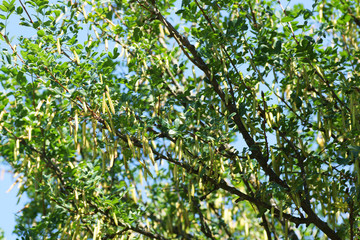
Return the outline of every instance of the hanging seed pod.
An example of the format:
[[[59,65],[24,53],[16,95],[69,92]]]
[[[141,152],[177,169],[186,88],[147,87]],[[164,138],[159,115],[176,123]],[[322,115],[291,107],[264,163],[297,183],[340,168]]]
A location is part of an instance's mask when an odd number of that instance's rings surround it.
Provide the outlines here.
[[[107,156],[106,152],[104,153],[105,152],[101,152],[102,158],[102,175],[106,174],[105,173],[106,160]]]
[[[142,141],[143,153],[145,157],[147,156],[149,151],[148,148],[149,150],[149,144],[148,146],[147,140],[144,134],[142,136]]]
[[[220,157],[220,167],[221,173],[224,173],[225,171],[224,162],[223,161],[223,157]]]
[[[57,41],[57,51],[59,55],[61,55],[61,51],[60,38],[58,38]]]
[[[175,144],[175,157],[177,157],[179,153],[179,144],[180,138],[177,138]]]
[[[265,112],[265,116],[266,122],[270,128],[272,127],[272,123],[273,119],[271,122],[270,117],[269,113],[270,114],[271,113]],[[272,118],[272,113],[271,116]]]
[[[126,155],[124,153],[123,156],[123,161],[126,172],[127,171],[128,173],[129,169]]]
[[[72,240],[80,239],[79,238],[79,232],[81,225],[78,214],[75,218],[75,221],[74,222],[76,225]]]
[[[124,56],[124,52],[125,52],[124,48],[122,45],[121,50],[119,57],[120,58]]]
[[[327,133],[329,140],[331,138],[332,134],[332,121],[329,119],[328,118],[327,125]]]
[[[178,166],[176,165],[174,165],[173,170],[173,176],[176,183],[178,180]]]
[[[115,115],[115,110],[112,99],[111,98],[109,91],[108,85],[106,85],[106,94],[110,108],[110,109],[113,115],[114,113]]]
[[[138,200],[136,194],[135,188],[133,187],[132,189],[131,187],[132,197],[135,203],[137,203]]]
[[[105,126],[107,130],[111,133],[112,133],[112,130],[110,126],[107,122],[108,121],[104,121]]]
[[[155,160],[153,152],[151,148],[149,147],[148,146],[149,156],[149,157],[153,165],[155,165]]]
[[[192,189],[193,185],[190,181],[188,187],[188,193],[189,201],[190,205],[192,203],[192,199],[193,195],[192,194]]]
[[[304,145],[301,137],[298,138],[298,139],[302,153],[303,154],[306,159],[308,156],[306,149]]]
[[[182,140],[180,137],[179,141],[178,154],[178,161],[181,162],[183,153],[182,146]]]
[[[94,25],[92,25],[93,30],[97,39],[99,40],[100,38],[98,33]]]
[[[105,93],[103,93],[102,104],[102,113],[105,114],[106,112],[106,106],[107,108],[106,104],[106,102],[105,98],[106,100]]]
[[[109,151],[108,154],[110,160],[110,164],[108,168],[109,171],[113,166],[114,162],[114,155],[112,151]]]
[[[197,156],[199,152],[199,142],[198,137],[196,134],[194,137],[195,145],[194,143],[193,153],[196,157]],[[195,160],[194,162],[196,162]]]
[[[130,149],[134,157],[135,156],[136,156],[135,152],[135,148],[131,140],[129,135],[127,135],[127,142]]]
[[[117,152],[118,146],[118,139],[116,139],[114,143],[113,152],[114,158],[117,158],[118,156],[118,150]]]
[[[87,18],[87,14],[85,10],[85,4],[84,4],[80,7],[82,7],[82,12],[85,19],[87,20],[88,16]]]
[[[325,145],[325,140],[322,135],[321,132],[318,132],[318,134],[316,140],[321,149],[323,149]]]
[[[49,119],[45,129],[47,132],[49,130],[53,119],[56,113],[57,112],[52,112]]]
[[[78,65],[80,64],[80,60],[78,54],[77,56],[76,50],[74,50],[72,51],[74,55],[75,61]]]
[[[82,123],[82,138],[83,146],[86,146],[86,141],[87,143],[86,136],[86,122],[85,119]]]
[[[140,185],[143,185],[143,171],[139,171],[139,179]],[[147,179],[147,177],[144,178]],[[146,173],[145,174],[146,176]]]
[[[109,47],[108,46],[108,39],[106,39],[104,40],[105,48],[106,53],[107,52]]]
[[[46,102],[45,111],[45,115],[48,116],[50,110],[50,106],[52,101],[51,99],[51,95],[47,98]],[[39,110],[41,106],[39,102]]]
[[[293,196],[293,198],[294,202],[298,209],[299,208],[300,210],[301,206],[301,201],[300,197],[298,193],[295,193]]]

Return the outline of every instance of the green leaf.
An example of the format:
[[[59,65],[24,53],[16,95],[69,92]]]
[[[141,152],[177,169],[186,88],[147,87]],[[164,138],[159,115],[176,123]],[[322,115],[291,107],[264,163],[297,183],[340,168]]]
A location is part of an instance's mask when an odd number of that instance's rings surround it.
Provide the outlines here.
[[[0,5],[0,10],[2,10],[4,12],[8,12],[9,10],[6,6],[2,5]]]
[[[286,22],[290,22],[294,20],[295,18],[290,16],[286,16],[282,18],[281,21],[282,23]]]
[[[134,30],[134,39],[137,43],[139,41],[142,36],[142,32],[139,27],[136,27]]]
[[[20,15],[23,13],[23,8],[19,6],[18,8],[17,6],[16,13]]]
[[[38,32],[37,30],[37,34],[39,37],[43,37],[45,35],[45,31],[43,30],[39,30]]]

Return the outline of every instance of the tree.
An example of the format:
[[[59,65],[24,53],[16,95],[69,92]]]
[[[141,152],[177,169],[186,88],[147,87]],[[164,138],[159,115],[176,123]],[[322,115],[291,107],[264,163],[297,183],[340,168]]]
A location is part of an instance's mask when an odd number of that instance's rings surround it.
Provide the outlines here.
[[[355,239],[359,236],[359,164],[360,142],[359,101],[359,51],[360,7],[358,3],[341,1],[315,1],[309,10],[302,5],[284,6],[279,1],[253,0],[244,1],[174,0],[150,1],[141,0],[89,1],[65,1],[51,2],[44,0],[23,1],[5,0],[0,6],[2,48],[0,81],[3,89],[0,99],[0,154],[19,176],[20,194],[28,195],[29,201],[18,217],[15,232],[24,239],[90,239],[122,239],[127,238],[172,239]],[[32,32],[31,37],[7,24],[19,17],[19,28]]]

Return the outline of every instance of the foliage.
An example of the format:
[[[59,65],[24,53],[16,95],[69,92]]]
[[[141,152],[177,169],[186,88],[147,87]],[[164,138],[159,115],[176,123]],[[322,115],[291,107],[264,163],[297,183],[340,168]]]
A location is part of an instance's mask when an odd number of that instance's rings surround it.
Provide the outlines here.
[[[18,218],[15,233],[23,239],[37,239],[41,236],[50,239],[128,239],[132,238],[169,239],[355,239],[359,237],[359,154],[360,150],[359,59],[360,5],[352,1],[315,1],[309,10],[300,4],[289,7],[281,5],[280,1],[262,0],[235,1],[231,0],[212,1],[206,0],[63,1],[31,0],[26,1],[4,0],[1,4],[1,52],[0,80],[3,90],[0,96],[0,154],[19,176],[20,194],[27,194],[29,201]],[[19,26],[15,29],[8,24],[19,17]]]

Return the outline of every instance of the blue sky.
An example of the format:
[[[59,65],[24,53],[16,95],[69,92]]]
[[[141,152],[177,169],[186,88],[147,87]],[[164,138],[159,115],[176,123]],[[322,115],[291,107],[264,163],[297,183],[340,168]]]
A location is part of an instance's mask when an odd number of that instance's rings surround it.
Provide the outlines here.
[[[6,191],[12,186],[16,179],[9,171],[8,173],[9,167],[1,163],[0,164],[0,229],[3,229],[5,232],[5,238],[8,240],[16,239],[16,236],[12,234],[15,224],[15,214],[19,212],[23,208],[27,201],[26,196],[23,196],[18,204],[18,197],[16,196],[18,192],[18,187],[17,185],[9,192]],[[35,32],[29,32],[28,28],[19,27],[18,22],[19,21],[13,20],[9,23],[7,31],[11,32],[15,32],[31,36]],[[289,6],[300,3],[304,4],[306,8],[311,9],[311,5],[313,4],[314,0],[303,0],[301,1],[297,0],[290,1]],[[285,0],[280,1],[285,8],[288,5],[289,1]],[[1,152],[0,154],[0,162],[1,160]],[[20,5],[19,3],[16,4]]]

